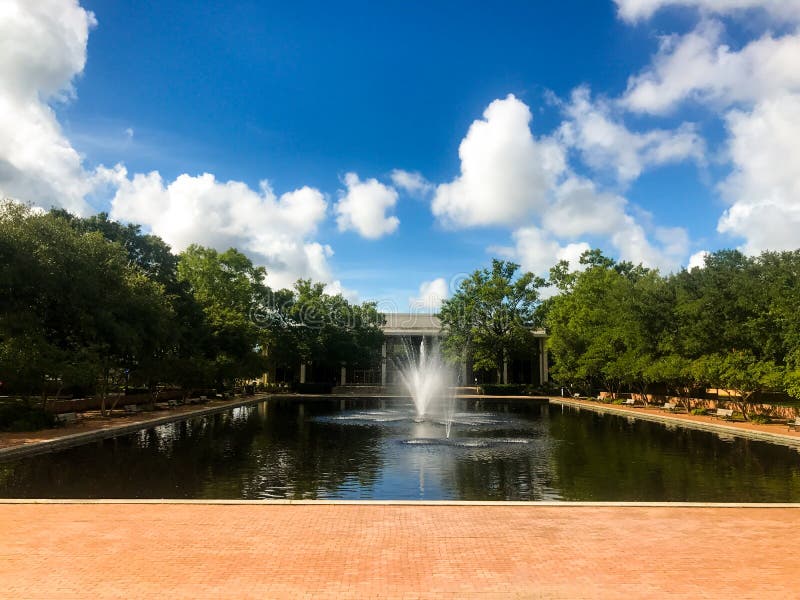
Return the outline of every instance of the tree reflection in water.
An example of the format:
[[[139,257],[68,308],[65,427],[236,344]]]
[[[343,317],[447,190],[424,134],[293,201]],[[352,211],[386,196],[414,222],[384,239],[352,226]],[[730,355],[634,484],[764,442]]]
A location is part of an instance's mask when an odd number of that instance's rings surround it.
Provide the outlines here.
[[[479,400],[461,401],[454,416],[452,437],[444,437],[444,424],[433,418],[417,423],[411,402],[329,398],[278,398],[256,405],[160,427],[51,454],[0,463],[0,497],[85,498],[361,498],[400,499],[663,501],[800,502],[800,454],[791,448],[737,438],[726,439],[710,433],[541,404]]]

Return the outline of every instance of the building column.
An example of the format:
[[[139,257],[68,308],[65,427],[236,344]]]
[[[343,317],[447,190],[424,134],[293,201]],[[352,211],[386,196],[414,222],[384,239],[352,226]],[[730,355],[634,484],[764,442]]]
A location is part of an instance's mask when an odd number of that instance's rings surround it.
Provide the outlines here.
[[[381,356],[382,354],[381,363],[381,386],[385,386],[387,382],[387,346],[384,340],[382,347]]]
[[[346,366],[342,366],[341,369],[340,385],[342,386],[346,385],[346,374],[347,370]]]
[[[301,384],[306,382],[306,364],[305,362],[301,362],[300,367],[300,381],[299,381]]]
[[[504,354],[503,361],[503,371],[502,375],[503,377],[502,383],[504,384],[508,384],[508,359],[507,355]]]
[[[545,345],[545,338],[539,338],[539,363],[540,385],[549,382],[549,369],[547,355],[547,351]]]

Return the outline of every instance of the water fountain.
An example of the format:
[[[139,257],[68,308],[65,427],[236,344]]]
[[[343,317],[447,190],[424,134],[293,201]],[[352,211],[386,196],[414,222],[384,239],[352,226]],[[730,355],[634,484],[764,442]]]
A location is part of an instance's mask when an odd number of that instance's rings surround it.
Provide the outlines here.
[[[449,385],[452,379],[450,370],[444,363],[437,348],[427,349],[424,338],[420,343],[419,350],[415,353],[410,343],[405,342],[405,361],[399,365],[399,373],[414,403],[416,414],[416,420],[421,421],[433,414],[443,417],[446,437],[450,438],[455,406],[455,397]]]

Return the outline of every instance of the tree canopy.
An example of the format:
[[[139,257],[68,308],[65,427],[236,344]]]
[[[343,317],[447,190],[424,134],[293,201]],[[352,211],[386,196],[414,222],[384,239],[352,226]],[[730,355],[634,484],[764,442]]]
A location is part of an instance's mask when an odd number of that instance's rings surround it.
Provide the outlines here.
[[[451,361],[461,361],[471,355],[475,369],[496,370],[499,382],[504,362],[512,352],[532,344],[540,288],[545,282],[531,273],[518,273],[520,266],[512,262],[494,259],[490,268],[477,270],[461,282],[453,297],[443,302],[439,315],[445,335],[443,345],[444,353]]]
[[[589,390],[630,391],[644,392],[653,384],[687,400],[693,392],[708,387],[734,391],[742,413],[747,418],[756,399],[768,391],[798,395],[798,332],[800,328],[800,252],[765,253],[753,258],[734,250],[724,250],[708,255],[703,266],[664,276],[655,271],[613,261],[592,250],[581,258],[581,270],[570,271],[564,262],[551,269],[550,281],[561,293],[542,304],[541,313],[550,337],[548,342],[554,363],[552,376],[562,383]]]
[[[0,205],[0,378],[5,393],[45,398],[66,389],[98,395],[104,403],[109,394],[129,386],[147,387],[155,394],[162,386],[178,386],[188,390],[213,386],[220,389],[264,373],[269,363],[294,364],[312,358],[333,363],[365,364],[374,359],[382,344],[381,318],[372,302],[354,306],[340,295],[327,295],[324,285],[300,279],[293,290],[271,290],[266,283],[266,271],[237,249],[219,250],[192,245],[177,256],[159,237],[143,233],[138,225],[116,223],[103,214],[81,219],[61,210],[42,212],[11,201]]]

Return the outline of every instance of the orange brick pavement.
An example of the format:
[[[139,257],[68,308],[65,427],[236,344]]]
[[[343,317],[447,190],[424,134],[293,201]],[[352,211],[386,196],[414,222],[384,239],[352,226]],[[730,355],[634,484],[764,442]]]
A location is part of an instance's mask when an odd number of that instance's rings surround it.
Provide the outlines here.
[[[0,504],[0,597],[5,598],[317,598],[667,598],[797,598],[800,594],[797,560],[800,553],[799,508],[749,508],[554,506],[242,505],[160,504]]]

